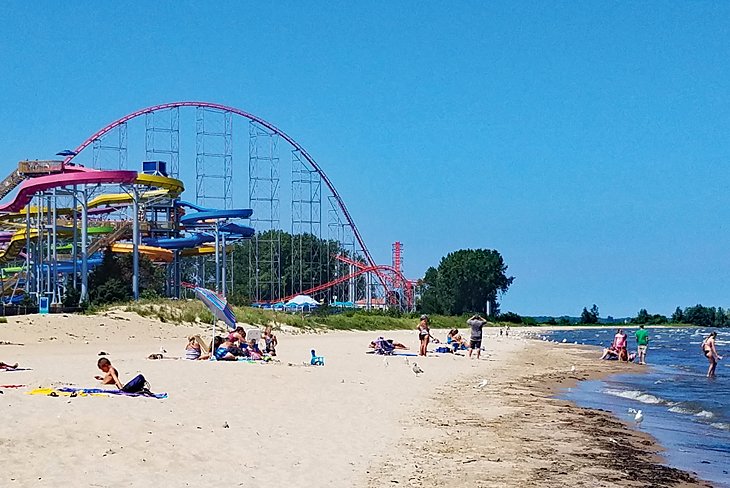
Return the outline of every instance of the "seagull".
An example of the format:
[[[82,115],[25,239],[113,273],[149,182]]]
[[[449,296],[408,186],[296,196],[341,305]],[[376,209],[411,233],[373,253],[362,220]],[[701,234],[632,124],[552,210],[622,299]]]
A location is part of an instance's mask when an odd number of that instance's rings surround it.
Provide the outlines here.
[[[628,409],[629,414],[630,413],[634,413],[635,414],[634,418],[635,424],[639,425],[643,422],[644,418],[644,416],[642,412],[642,410],[636,410],[632,408]]]
[[[406,357],[404,361],[405,365],[408,366],[410,365],[409,359]]]
[[[389,362],[387,357],[384,357],[383,360],[384,367],[388,368],[387,367],[389,366]]]
[[[478,389],[482,389],[488,384],[488,380],[486,379],[482,379],[480,383],[475,387]]]
[[[413,371],[417,377],[424,372],[423,371],[414,361],[412,369]]]
[[[572,366],[571,367],[571,372],[575,372],[576,369],[574,365]]]

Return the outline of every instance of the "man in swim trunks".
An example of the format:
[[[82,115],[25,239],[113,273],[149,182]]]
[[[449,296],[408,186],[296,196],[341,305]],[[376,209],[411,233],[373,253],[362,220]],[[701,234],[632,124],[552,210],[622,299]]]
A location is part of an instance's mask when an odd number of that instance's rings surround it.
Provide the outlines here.
[[[0,362],[0,369],[5,370],[14,370],[18,368],[18,363],[16,363],[13,365],[8,364],[3,362]]]
[[[643,365],[646,364],[646,354],[649,342],[649,338],[648,331],[645,330],[643,324],[641,324],[635,334],[637,345],[639,361],[639,364]]]
[[[479,359],[482,345],[482,331],[483,327],[486,323],[486,320],[476,313],[467,322],[471,330],[470,345],[468,357],[472,358],[472,353],[476,348],[476,358]]]
[[[95,379],[101,381],[103,385],[114,385],[121,390],[123,386],[119,379],[118,375],[118,371],[112,365],[108,358],[103,357],[98,360],[97,366],[100,370],[105,373],[104,377],[100,376],[95,376]]]

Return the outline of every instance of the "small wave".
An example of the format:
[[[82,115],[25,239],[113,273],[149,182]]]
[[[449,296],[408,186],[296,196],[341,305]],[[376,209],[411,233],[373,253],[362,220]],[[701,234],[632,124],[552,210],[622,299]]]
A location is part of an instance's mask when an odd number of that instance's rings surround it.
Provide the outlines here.
[[[730,431],[730,423],[729,423],[718,422],[709,424],[713,427],[721,430]]]
[[[674,406],[668,409],[670,412],[682,414],[695,414],[695,412],[690,409],[684,407]]]
[[[623,390],[605,389],[604,393],[614,396],[637,401],[647,404],[659,404],[666,403],[666,400],[655,396],[648,393],[636,390]]]
[[[695,414],[696,417],[707,418],[713,418],[714,416],[715,415],[711,412],[704,410],[701,411]]]

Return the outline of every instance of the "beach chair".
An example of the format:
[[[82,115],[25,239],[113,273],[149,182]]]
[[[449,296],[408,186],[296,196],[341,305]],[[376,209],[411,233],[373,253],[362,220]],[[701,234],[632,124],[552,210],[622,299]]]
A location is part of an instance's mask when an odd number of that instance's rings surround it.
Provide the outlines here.
[[[325,362],[325,360],[323,356],[317,356],[314,349],[312,349],[311,352],[311,357],[310,364],[314,366],[324,366]]]
[[[261,341],[262,334],[260,329],[256,328],[251,328],[247,330],[246,331],[246,339],[249,340],[255,340],[257,343]]]

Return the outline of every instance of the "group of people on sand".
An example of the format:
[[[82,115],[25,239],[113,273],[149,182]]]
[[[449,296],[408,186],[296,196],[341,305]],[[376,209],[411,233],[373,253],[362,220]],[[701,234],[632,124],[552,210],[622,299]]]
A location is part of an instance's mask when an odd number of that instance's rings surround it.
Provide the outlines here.
[[[474,351],[476,350],[476,358],[479,359],[481,354],[482,344],[483,328],[488,321],[478,314],[474,314],[466,322],[470,329],[470,340],[468,346],[468,356],[471,358]],[[420,321],[417,327],[419,338],[419,356],[426,356],[429,343],[433,338],[434,343],[440,343],[440,341],[432,336],[430,329],[430,320],[429,316],[424,314],[420,316]],[[447,339],[447,345],[451,347],[451,352],[455,352],[461,349],[467,349],[467,342],[461,335],[457,329],[451,329],[448,334]]]
[[[215,336],[212,342],[206,345],[199,335],[190,336],[185,351],[185,358],[191,360],[204,360],[213,359],[227,361],[235,361],[241,358],[253,360],[259,360],[275,356],[278,343],[271,326],[267,326],[263,332],[264,350],[260,346],[256,336],[247,338],[246,330],[239,325],[225,337]]]
[[[618,360],[624,362],[633,362],[636,358],[638,352],[639,364],[645,364],[646,356],[649,340],[648,332],[644,329],[644,325],[640,325],[640,328],[635,332],[635,336],[637,345],[637,353],[628,353],[628,337],[622,328],[618,328],[611,344],[608,348],[604,348],[601,359],[614,360]]]
[[[628,335],[620,328],[617,330],[612,343],[608,348],[604,348],[601,359],[612,359],[627,362],[634,362],[638,357],[638,364],[645,365],[649,341],[649,334],[642,323],[634,334],[637,348],[637,353],[628,353]],[[716,347],[716,342],[717,332],[713,331],[701,342],[701,348],[704,355],[708,360],[709,364],[707,375],[708,378],[715,377],[716,373],[717,361],[723,359],[718,353]]]

